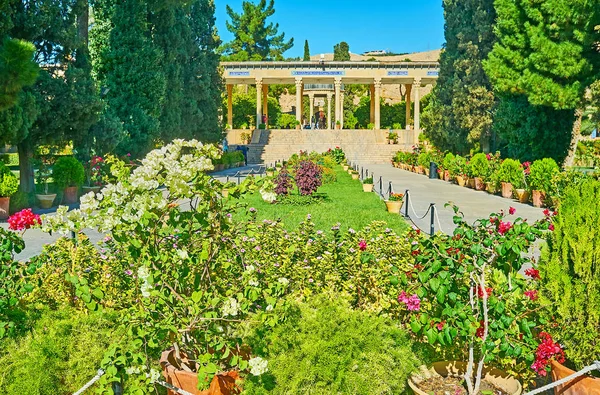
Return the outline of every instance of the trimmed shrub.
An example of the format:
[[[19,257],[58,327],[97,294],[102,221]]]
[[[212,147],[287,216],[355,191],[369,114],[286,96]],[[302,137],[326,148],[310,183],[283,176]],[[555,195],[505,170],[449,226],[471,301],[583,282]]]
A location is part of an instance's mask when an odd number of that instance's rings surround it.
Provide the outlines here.
[[[292,179],[288,171],[287,167],[283,167],[277,176],[275,180],[275,187],[274,192],[279,196],[288,194],[293,186]]]
[[[547,193],[552,190],[552,181],[555,176],[561,172],[556,162],[551,158],[545,158],[543,159],[534,161],[530,168],[530,173],[528,178],[530,186],[532,190],[538,190]]]
[[[411,342],[405,332],[391,320],[362,311],[352,310],[342,294],[312,296],[308,302],[295,304],[288,312],[289,316],[285,323],[272,329],[261,328],[256,331],[249,343],[253,350],[263,350],[264,356],[269,362],[269,372],[259,377],[251,376],[245,381],[245,393],[250,394],[366,394],[370,395],[400,393],[405,389],[407,377],[420,363],[411,349]]]
[[[501,164],[497,172],[497,177],[499,182],[504,182],[511,183],[514,188],[520,188],[525,186],[525,177],[522,166],[520,162],[514,159],[505,159]]]
[[[0,197],[9,197],[17,192],[19,185],[18,180],[14,174],[10,170],[7,166],[0,162]]]
[[[490,172],[490,168],[488,160],[484,153],[478,153],[473,156],[470,161],[471,170],[473,177],[479,177],[485,179],[489,178]]]
[[[451,152],[448,152],[444,157],[442,163],[442,168],[445,170],[450,170],[451,167],[455,157]]]
[[[85,179],[85,171],[83,166],[76,158],[69,156],[65,156],[58,159],[54,165],[52,174],[55,184],[61,189],[72,186],[78,186],[82,185]]]
[[[547,304],[551,321],[550,330],[551,334],[564,345],[567,358],[578,369],[590,364],[600,356],[600,342],[598,336],[600,332],[600,266],[597,261],[600,254],[600,239],[597,235],[598,223],[600,223],[600,182],[595,180],[587,180],[581,183],[567,187],[561,202],[559,215],[554,218],[554,232],[549,236],[547,248],[541,258],[539,266],[541,278],[540,288],[543,298]]]
[[[296,184],[298,187],[300,195],[312,195],[320,187],[322,183],[321,178],[321,170],[319,166],[315,163],[309,160],[304,160],[300,162],[300,163],[298,168],[296,172]]]

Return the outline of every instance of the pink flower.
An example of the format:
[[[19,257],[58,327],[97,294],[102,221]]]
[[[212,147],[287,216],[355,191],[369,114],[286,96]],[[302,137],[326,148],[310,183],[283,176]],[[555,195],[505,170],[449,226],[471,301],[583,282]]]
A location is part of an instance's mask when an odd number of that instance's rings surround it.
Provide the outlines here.
[[[509,207],[509,213],[510,215],[514,215],[516,211],[517,210],[513,207]]]
[[[359,243],[359,248],[361,251],[365,251],[367,247],[367,244],[365,240],[361,240]]]
[[[441,331],[444,327],[445,325],[445,321],[441,321],[443,322],[438,323],[436,326],[439,331]]]
[[[525,270],[525,274],[535,280],[539,280],[540,278],[539,270],[538,270],[534,268],[530,268]]]
[[[491,160],[491,156],[488,152],[486,155],[486,159],[489,160]]]
[[[411,296],[407,300],[406,304],[407,310],[412,311],[416,311],[420,310],[420,301],[419,297],[415,294]]]
[[[551,223],[548,228],[550,231],[554,231],[555,228],[553,224]]]
[[[399,303],[407,303],[408,299],[408,297],[405,291],[402,291],[398,297],[398,299],[397,297]]]
[[[33,226],[37,225],[41,225],[41,220],[39,215],[33,213],[31,209],[25,209],[21,211],[14,214],[8,218],[9,229],[17,231],[31,228]]]
[[[503,235],[507,232],[512,228],[512,224],[509,222],[505,222],[501,221],[498,228],[498,232]]]
[[[525,291],[524,294],[526,296],[531,300],[533,301],[537,300],[538,296],[538,291],[536,290],[527,290],[529,291]]]

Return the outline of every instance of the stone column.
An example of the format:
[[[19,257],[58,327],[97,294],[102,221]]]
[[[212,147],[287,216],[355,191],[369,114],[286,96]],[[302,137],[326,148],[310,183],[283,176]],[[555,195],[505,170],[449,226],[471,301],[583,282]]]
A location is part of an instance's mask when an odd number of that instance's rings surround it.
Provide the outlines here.
[[[369,85],[370,89],[370,120],[369,122],[374,124],[375,120],[375,112],[374,114],[375,108],[375,102],[374,98],[375,92],[375,86],[372,84]]]
[[[257,78],[255,79],[256,87],[256,129],[258,129],[260,124],[262,123],[262,78]]]
[[[267,119],[267,128],[269,123],[268,116],[268,84],[263,84],[262,90],[263,92],[263,107],[264,105],[263,112],[264,114]]]
[[[331,103],[333,94],[330,92],[328,92],[327,95],[327,129],[330,130],[331,128]]]
[[[233,127],[233,116],[232,101],[232,97],[233,85],[231,84],[227,84],[227,100],[228,106],[227,123],[232,129]]]
[[[340,95],[340,129],[343,129],[344,125],[344,92],[341,92]]]
[[[297,121],[301,123],[302,121],[302,91],[303,85],[302,78],[296,78],[295,80],[296,92],[296,117]]]
[[[406,96],[406,122],[405,129],[408,129],[408,125],[412,125],[411,108],[411,103],[412,85],[410,84],[405,84]]]
[[[375,78],[374,83],[374,89],[375,93],[374,97],[375,103],[374,107],[375,111],[374,120],[375,130],[381,130],[380,109],[381,84],[381,78]]]
[[[311,129],[312,127],[312,122],[314,114],[314,93],[310,93],[308,94],[309,98],[309,103],[310,109],[309,121],[311,124]]]
[[[335,92],[335,113],[334,128],[337,128],[337,123],[340,119],[340,100],[341,86],[342,82],[341,78],[337,78],[334,80]]]
[[[421,78],[416,78],[413,84],[415,91],[414,114],[414,128],[417,133],[420,133],[420,96]]]

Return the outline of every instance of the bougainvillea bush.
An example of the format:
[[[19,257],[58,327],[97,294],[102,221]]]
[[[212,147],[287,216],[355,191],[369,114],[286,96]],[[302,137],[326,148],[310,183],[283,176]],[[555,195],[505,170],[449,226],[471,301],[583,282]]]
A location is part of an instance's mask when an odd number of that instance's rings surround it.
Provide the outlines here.
[[[532,375],[530,368],[535,361],[535,352],[539,342],[535,333],[538,329],[538,320],[536,312],[539,308],[537,285],[537,270],[531,266],[525,276],[519,273],[523,267],[533,265],[531,258],[525,254],[535,240],[541,237],[544,231],[553,228],[548,217],[531,225],[519,217],[512,223],[505,220],[504,213],[493,214],[472,224],[465,222],[458,208],[454,207],[456,229],[452,235],[439,234],[429,238],[422,238],[413,233],[412,252],[415,264],[413,269],[399,276],[398,300],[404,311],[403,319],[418,338],[454,351],[457,356],[469,363],[465,378],[469,394],[478,393],[481,383],[481,370],[484,364],[494,365],[525,380]],[[510,215],[516,211],[511,207]]]

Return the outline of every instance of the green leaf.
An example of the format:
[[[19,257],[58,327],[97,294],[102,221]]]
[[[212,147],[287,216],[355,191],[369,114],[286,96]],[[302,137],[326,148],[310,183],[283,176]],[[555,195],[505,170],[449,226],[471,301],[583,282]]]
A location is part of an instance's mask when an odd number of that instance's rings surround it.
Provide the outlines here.
[[[100,288],[95,288],[92,293],[94,297],[96,297],[98,299],[102,299],[104,297],[104,293],[103,292]]]
[[[198,291],[194,291],[196,292],[193,292],[191,297],[193,302],[196,303],[198,303],[200,301],[202,293]]]
[[[418,334],[422,327],[423,326],[416,321],[414,319],[410,324],[411,330],[416,334]]]
[[[391,276],[390,279],[390,283],[394,286],[398,285],[399,284],[399,280],[397,276]]]
[[[440,286],[438,291],[436,294],[437,301],[441,304],[444,303],[447,292],[447,290],[446,286]]]
[[[420,282],[424,284],[427,283],[427,282],[429,278],[429,274],[427,271],[423,271],[418,274],[418,279],[419,277]]]
[[[438,339],[437,333],[436,332],[433,328],[429,328],[426,332],[426,334],[429,344],[433,345]]]
[[[437,292],[437,291],[440,286],[440,281],[438,278],[434,277],[429,280],[429,286],[433,292]]]

